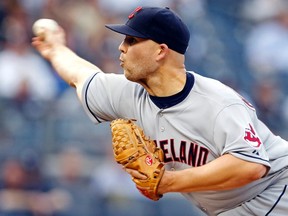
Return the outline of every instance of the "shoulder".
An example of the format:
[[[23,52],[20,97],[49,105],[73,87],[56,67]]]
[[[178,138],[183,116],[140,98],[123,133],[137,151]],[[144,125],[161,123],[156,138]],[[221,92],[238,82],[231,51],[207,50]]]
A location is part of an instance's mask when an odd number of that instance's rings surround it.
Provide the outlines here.
[[[86,80],[87,87],[90,87],[94,84],[92,83],[97,83],[97,87],[99,87],[102,85],[107,86],[105,87],[116,85],[120,87],[120,85],[124,84],[127,85],[132,84],[132,82],[129,82],[125,77],[123,74],[107,73],[101,72],[97,72],[92,75]]]
[[[198,74],[194,73],[193,74],[195,79],[193,89],[194,92],[205,97],[212,99],[239,99],[239,96],[235,90],[219,81],[215,79],[202,76]]]
[[[243,106],[250,108],[248,109],[254,110],[254,108],[252,104],[239,93],[237,91],[221,82],[215,79],[206,77],[203,76],[193,72],[191,72],[194,76],[195,80],[194,85],[192,90],[194,97],[201,101],[207,105],[216,109],[217,107],[222,110],[224,108],[233,105],[245,105]]]
[[[84,90],[87,91],[95,92],[96,90],[106,94],[110,92],[114,94],[114,95],[121,94],[125,92],[125,94],[135,92],[142,92],[143,94],[144,89],[140,84],[127,80],[125,76],[123,74],[107,73],[101,72],[97,72],[89,77],[86,81],[85,85]]]

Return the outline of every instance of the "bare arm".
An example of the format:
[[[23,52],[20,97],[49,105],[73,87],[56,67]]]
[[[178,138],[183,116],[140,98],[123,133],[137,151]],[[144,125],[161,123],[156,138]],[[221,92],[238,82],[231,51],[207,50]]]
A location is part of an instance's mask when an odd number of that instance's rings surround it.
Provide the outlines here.
[[[194,168],[190,168],[179,171],[165,171],[158,188],[158,194],[164,194],[170,192],[189,192],[204,191],[213,190],[217,191],[237,188],[245,185],[263,177],[267,173],[267,168],[263,165],[242,160],[229,154],[226,154],[205,165],[198,167]],[[146,176],[141,174],[136,170],[129,169],[125,169],[132,177],[140,179],[146,179]]]
[[[46,29],[45,35],[45,39],[40,37],[34,37],[32,40],[32,44],[42,56],[50,62],[56,71],[63,80],[73,87],[75,87],[79,98],[81,101],[81,92],[84,84],[88,77],[96,72],[101,70],[96,66],[76,55],[73,51],[66,46],[65,35],[64,31],[60,26],[58,32],[52,32]]]
[[[267,168],[263,165],[242,160],[233,156],[229,154],[226,154],[211,162],[205,165],[199,167],[187,169],[180,171],[165,171],[164,175],[160,183],[158,193],[163,194],[169,192],[191,192],[196,191],[219,190],[225,190],[237,188],[245,185],[263,177],[267,173]]]

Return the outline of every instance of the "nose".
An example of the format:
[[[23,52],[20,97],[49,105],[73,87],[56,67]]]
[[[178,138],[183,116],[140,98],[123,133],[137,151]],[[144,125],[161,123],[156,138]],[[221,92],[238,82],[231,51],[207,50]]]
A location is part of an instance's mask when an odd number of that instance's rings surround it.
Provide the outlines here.
[[[126,51],[125,45],[123,44],[125,44],[124,41],[122,41],[118,48],[120,52],[125,53]]]

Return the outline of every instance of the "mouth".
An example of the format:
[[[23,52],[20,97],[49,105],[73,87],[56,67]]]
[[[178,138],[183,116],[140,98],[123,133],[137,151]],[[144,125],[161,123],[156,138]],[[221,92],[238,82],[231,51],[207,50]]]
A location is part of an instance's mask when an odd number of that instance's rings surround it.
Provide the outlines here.
[[[123,67],[124,63],[125,62],[121,59],[119,59],[120,63],[120,66]]]

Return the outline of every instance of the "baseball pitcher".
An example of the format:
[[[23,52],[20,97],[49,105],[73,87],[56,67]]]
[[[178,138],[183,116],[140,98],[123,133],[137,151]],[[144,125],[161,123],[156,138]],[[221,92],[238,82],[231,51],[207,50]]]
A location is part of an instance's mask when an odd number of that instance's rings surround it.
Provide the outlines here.
[[[208,215],[231,216],[283,216],[288,215],[288,142],[273,134],[262,121],[258,119],[256,111],[252,105],[233,90],[220,82],[200,75],[185,68],[184,61],[189,42],[190,34],[187,27],[178,15],[168,8],[148,7],[138,7],[128,15],[127,23],[106,25],[111,30],[123,35],[124,39],[119,48],[119,60],[124,72],[123,74],[113,74],[103,73],[101,69],[79,57],[65,45],[65,32],[60,26],[56,32],[45,29],[45,37],[33,37],[33,44],[43,57],[50,61],[54,68],[65,81],[75,88],[87,114],[95,124],[110,120],[115,159],[130,174],[135,185],[143,195],[153,200],[158,200],[167,193],[179,192]]]

